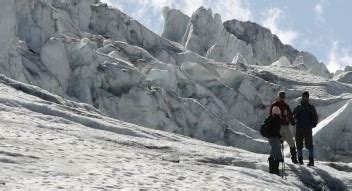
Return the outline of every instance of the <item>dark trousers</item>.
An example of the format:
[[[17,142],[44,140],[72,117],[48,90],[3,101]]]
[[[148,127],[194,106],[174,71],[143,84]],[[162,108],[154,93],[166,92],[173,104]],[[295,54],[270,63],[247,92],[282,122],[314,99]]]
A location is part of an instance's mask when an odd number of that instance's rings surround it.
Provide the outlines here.
[[[311,128],[296,128],[296,145],[298,149],[303,149],[303,142],[305,143],[305,147],[308,149],[313,149],[313,145],[312,130]]]
[[[312,129],[310,128],[296,128],[296,143],[298,154],[298,158],[301,159],[303,158],[303,150],[302,152],[303,146],[303,140],[305,144],[305,146],[309,151],[309,159],[314,159],[314,150],[313,146]]]

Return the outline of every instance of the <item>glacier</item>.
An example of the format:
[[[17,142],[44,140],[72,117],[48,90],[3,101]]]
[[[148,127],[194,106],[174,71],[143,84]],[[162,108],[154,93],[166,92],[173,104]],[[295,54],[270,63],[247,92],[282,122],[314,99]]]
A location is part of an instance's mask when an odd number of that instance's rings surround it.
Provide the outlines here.
[[[50,0],[6,0],[0,8],[0,25],[5,27],[0,28],[0,74],[2,114],[5,120],[0,121],[1,127],[9,127],[9,131],[3,129],[1,140],[6,140],[8,145],[14,144],[8,136],[26,126],[31,127],[30,136],[35,137],[42,132],[48,137],[53,137],[53,132],[59,132],[63,139],[74,139],[69,129],[73,128],[76,136],[90,128],[86,135],[94,142],[98,141],[109,142],[108,150],[131,147],[136,150],[128,154],[134,155],[140,151],[140,147],[166,154],[175,149],[188,154],[184,161],[193,161],[230,168],[224,178],[230,188],[236,184],[230,182],[249,171],[254,174],[260,171],[260,176],[267,176],[265,155],[270,150],[267,141],[258,134],[259,126],[268,113],[269,106],[274,100],[278,91],[286,91],[287,101],[292,108],[298,104],[302,91],[310,91],[312,103],[317,107],[320,120],[314,138],[322,171],[290,166],[292,178],[287,188],[297,189],[296,181],[300,182],[298,189],[309,187],[313,189],[336,186],[345,190],[351,186],[351,176],[339,167],[344,164],[349,165],[352,156],[349,146],[350,135],[339,137],[339,147],[333,144],[334,139],[325,137],[333,132],[339,135],[349,131],[350,123],[345,116],[348,110],[341,110],[350,105],[352,90],[349,67],[337,74],[331,74],[323,63],[319,62],[311,53],[297,50],[289,45],[285,45],[269,30],[255,23],[234,20],[222,22],[220,15],[200,6],[190,17],[178,10],[165,7],[162,14],[165,20],[162,35],[156,34],[123,12],[97,0],[76,0],[72,1]],[[24,175],[25,169],[10,164],[21,164],[4,151],[10,147],[0,146],[0,155],[8,166],[1,173],[13,177],[9,174],[12,170]],[[129,182],[136,179],[126,179],[122,186],[143,187],[150,178],[138,180],[140,185]],[[318,175],[312,178],[317,182],[310,184],[299,179],[314,171]],[[176,182],[172,188],[194,188],[209,179],[202,179],[190,187]],[[280,188],[284,183],[279,180],[265,184],[264,188]],[[170,161],[166,160],[168,169],[176,170],[175,161],[182,161],[178,156]],[[243,181],[243,188],[251,189],[249,182],[269,180],[255,180]],[[232,169],[238,167],[246,169],[236,171],[240,174],[229,177]],[[196,178],[191,173],[207,173],[203,171],[189,172],[190,183]],[[63,149],[64,155],[70,156],[76,152]],[[214,180],[212,185],[215,189],[223,179]],[[332,177],[339,177],[345,184],[332,181]],[[26,122],[21,123],[19,113],[23,117],[29,115]],[[163,142],[174,146],[159,146],[158,139]],[[62,173],[52,168],[45,177],[51,177],[50,172]],[[57,153],[41,160],[53,160]],[[192,153],[197,153],[202,156],[193,160]],[[86,174],[87,180],[99,175]],[[90,137],[95,134],[102,134],[104,138]],[[44,169],[40,164],[35,164],[33,168]],[[183,150],[188,145],[195,145],[189,150]],[[221,173],[222,168],[216,166],[216,172]],[[75,147],[63,142],[61,146]],[[21,154],[25,161],[29,154]],[[93,161],[92,156],[87,156],[87,161]],[[126,140],[125,144],[120,144],[119,139]],[[211,152],[204,151],[209,147],[213,148]],[[155,145],[145,146],[146,141]],[[40,148],[40,140],[34,143]],[[22,145],[17,144],[18,149],[24,149]],[[39,151],[30,151],[40,156]],[[64,179],[72,185],[74,181]],[[214,157],[222,152],[224,156]],[[108,152],[101,148],[98,152]],[[129,138],[137,140],[130,143]],[[116,151],[119,156],[124,152]],[[108,178],[103,174],[99,178]],[[6,178],[6,182],[15,182]],[[17,180],[16,187],[21,188]],[[335,154],[326,155],[327,151]],[[142,159],[132,161],[139,163]],[[144,157],[149,156],[147,150]],[[242,155],[237,158],[232,155]],[[30,181],[24,186],[30,186]],[[32,180],[42,182],[46,180]]]

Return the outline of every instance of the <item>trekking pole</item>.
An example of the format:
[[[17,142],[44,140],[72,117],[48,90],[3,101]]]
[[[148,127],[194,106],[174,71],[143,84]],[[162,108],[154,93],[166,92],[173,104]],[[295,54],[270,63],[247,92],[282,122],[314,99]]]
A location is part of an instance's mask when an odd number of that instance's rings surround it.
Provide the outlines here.
[[[285,177],[285,181],[287,178],[286,169],[286,165],[284,161],[284,167]],[[283,148],[284,150],[284,147]]]
[[[282,166],[282,179],[287,179],[283,177],[285,177],[285,169],[284,154],[284,146],[282,142],[281,147],[281,152],[283,157]]]

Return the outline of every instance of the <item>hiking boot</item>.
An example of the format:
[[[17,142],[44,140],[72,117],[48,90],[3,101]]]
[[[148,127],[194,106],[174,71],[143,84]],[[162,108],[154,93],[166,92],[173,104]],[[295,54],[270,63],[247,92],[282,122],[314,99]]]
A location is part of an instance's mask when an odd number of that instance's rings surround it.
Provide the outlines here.
[[[275,158],[270,157],[268,158],[269,164],[269,173],[279,175],[279,161],[274,159]]]
[[[296,148],[295,147],[291,147],[290,150],[292,163],[297,164],[298,163],[297,159],[297,155]]]
[[[274,173],[274,158],[270,157],[268,158],[269,164],[269,173],[275,174]]]
[[[303,162],[303,158],[298,158],[298,161],[300,165],[301,165],[305,164]]]
[[[274,160],[274,162],[273,166],[274,164],[273,169],[274,173],[272,174],[275,174],[279,176],[280,176],[280,172],[279,168],[280,162],[279,160]]]
[[[309,164],[308,162],[307,166],[314,166],[314,160],[315,159],[309,158]]]

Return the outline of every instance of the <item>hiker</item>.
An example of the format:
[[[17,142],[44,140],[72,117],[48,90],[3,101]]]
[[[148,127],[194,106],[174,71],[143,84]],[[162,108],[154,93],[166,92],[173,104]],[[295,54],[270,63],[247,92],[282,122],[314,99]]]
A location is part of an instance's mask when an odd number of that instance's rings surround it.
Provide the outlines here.
[[[280,119],[281,113],[279,107],[275,106],[272,109],[271,114],[265,119],[264,124],[268,125],[267,131],[267,135],[269,143],[271,148],[270,155],[268,159],[269,163],[269,171],[270,173],[279,175],[279,166],[280,162],[283,162],[283,157],[280,148],[281,144],[283,141],[282,137],[280,133],[281,121],[281,117]]]
[[[309,151],[309,161],[308,166],[314,166],[314,152],[313,143],[312,132],[312,128],[316,127],[316,126],[318,122],[318,116],[315,107],[311,104],[309,102],[309,92],[305,91],[302,95],[302,99],[300,105],[297,106],[294,110],[294,117],[296,121],[296,141],[298,153],[298,160],[300,164],[303,164],[303,141],[305,142],[305,146]]]
[[[270,110],[270,114],[272,114],[272,110],[275,106],[279,107],[279,108],[281,112],[281,127],[280,132],[283,138],[283,140],[287,142],[290,148],[291,159],[294,164],[298,164],[297,158],[297,154],[295,144],[292,133],[289,127],[289,122],[293,126],[295,125],[295,121],[294,121],[292,113],[288,104],[285,103],[285,99],[286,95],[284,91],[280,91],[276,100],[271,106]]]

